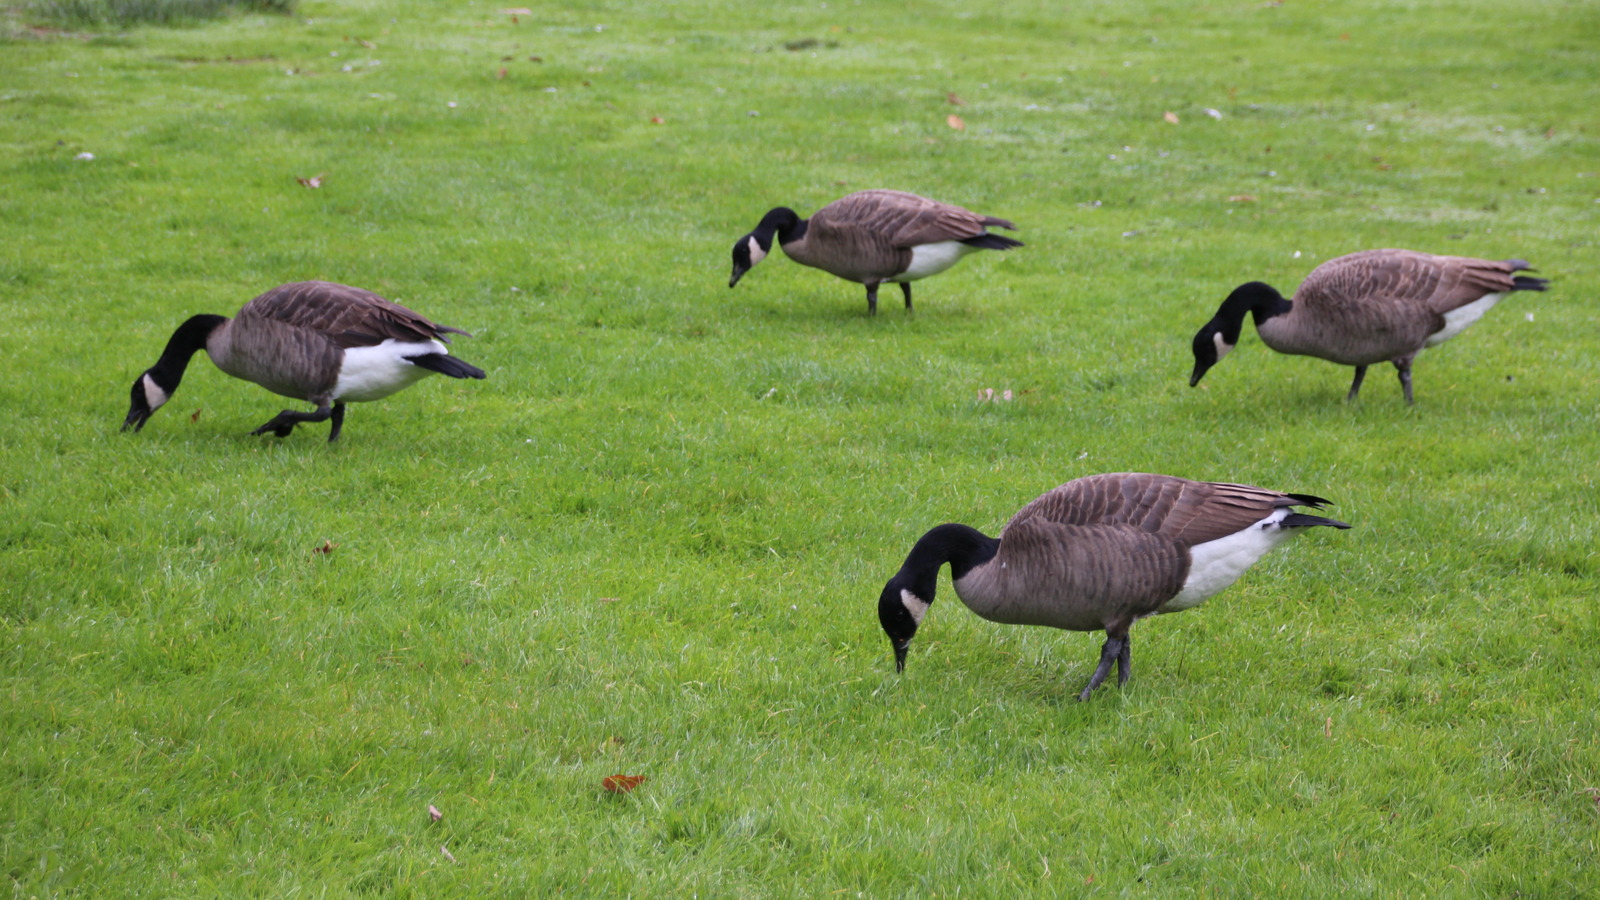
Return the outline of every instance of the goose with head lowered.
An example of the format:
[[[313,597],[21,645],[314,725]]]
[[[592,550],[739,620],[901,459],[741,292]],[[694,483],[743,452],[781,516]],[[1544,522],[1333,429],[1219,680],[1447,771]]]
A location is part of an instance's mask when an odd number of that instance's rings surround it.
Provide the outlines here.
[[[878,287],[887,281],[900,284],[907,310],[912,308],[911,282],[946,270],[968,254],[982,250],[1006,250],[1024,245],[1019,241],[987,231],[990,226],[1016,230],[1011,222],[901,191],[869,190],[850,194],[823,207],[806,220],[787,207],[774,208],[764,216],[754,231],[739,239],[733,248],[730,288],[772,251],[774,237],[790,259],[866,286],[869,315],[876,312]]]
[[[1308,355],[1356,368],[1346,401],[1355,400],[1369,365],[1386,361],[1395,364],[1407,404],[1413,404],[1411,366],[1418,353],[1452,338],[1478,320],[1509,292],[1546,290],[1546,279],[1515,275],[1531,268],[1525,260],[1494,261],[1393,249],[1357,252],[1325,262],[1309,273],[1290,301],[1263,282],[1249,282],[1235,289],[1193,340],[1195,363],[1190,382],[1195,387],[1207,371],[1237,345],[1246,313],[1252,315],[1258,335],[1267,346],[1280,353]]]
[[[1200,482],[1159,474],[1125,473],[1088,476],[1060,485],[1020,509],[995,539],[963,524],[941,524],[922,536],[879,596],[879,619],[895,653],[897,669],[903,672],[908,650],[933,601],[939,569],[948,562],[956,595],[978,616],[997,623],[1047,626],[1074,631],[1106,631],[1098,666],[1078,698],[1085,701],[1117,664],[1119,685],[1128,681],[1131,664],[1130,627],[1142,617],[1191,609],[1230,585],[1269,550],[1310,527],[1350,528],[1343,522],[1292,511],[1297,506],[1320,508],[1330,503],[1322,498],[1236,484]]]
[[[464,331],[434,323],[419,314],[364,289],[329,282],[313,281],[280,285],[245,304],[232,320],[219,315],[194,315],[174,332],[159,360],[136,379],[131,389],[131,407],[122,429],[138,430],[175,392],[195,351],[204,350],[220,370],[288,397],[316,404],[315,412],[284,410],[250,434],[288,436],[298,424],[331,420],[330,442],[339,437],[346,402],[378,401],[435,372],[455,378],[486,378],[484,371],[448,354],[447,333],[467,335]]]

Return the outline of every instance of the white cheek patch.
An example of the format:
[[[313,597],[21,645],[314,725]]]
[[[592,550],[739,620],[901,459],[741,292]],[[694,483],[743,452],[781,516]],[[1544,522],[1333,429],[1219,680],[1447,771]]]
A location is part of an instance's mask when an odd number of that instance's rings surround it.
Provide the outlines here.
[[[901,602],[916,623],[919,627],[930,606],[929,602],[924,601],[908,590],[902,588],[901,595]]]
[[[748,239],[748,248],[750,260],[750,265],[753,266],[761,261],[767,255],[767,251],[763,250],[756,239],[753,236]]]
[[[1213,337],[1217,361],[1219,361],[1234,349],[1235,345],[1227,343],[1221,332],[1217,332]]]
[[[148,406],[152,411],[164,405],[169,398],[169,394],[157,385],[149,375],[145,375],[142,380]]]

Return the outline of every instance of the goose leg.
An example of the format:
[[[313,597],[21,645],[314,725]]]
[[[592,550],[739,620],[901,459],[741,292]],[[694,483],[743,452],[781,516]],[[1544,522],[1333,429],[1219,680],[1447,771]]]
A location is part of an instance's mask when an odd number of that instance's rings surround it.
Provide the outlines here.
[[[1411,363],[1409,359],[1395,362],[1398,372],[1398,376],[1403,389],[1404,397],[1407,405],[1414,405],[1411,372]]]
[[[1368,367],[1364,365],[1355,366],[1355,374],[1354,379],[1346,399],[1347,402],[1352,402],[1356,399]]]
[[[877,310],[877,295],[879,283],[875,282],[870,282],[866,284],[868,310],[870,315],[875,315]]]
[[[904,296],[905,307],[908,311],[912,310],[912,291],[910,282],[899,282],[900,286]]]
[[[270,431],[280,438],[289,436],[296,425],[305,422],[319,422],[328,420],[334,413],[328,404],[324,403],[315,412],[305,413],[292,410],[283,410],[278,415],[250,433],[251,436],[258,436]]]
[[[331,429],[329,439],[330,443],[337,439],[341,431],[345,410],[345,404],[342,402],[338,402],[333,405],[331,412]]]
[[[1119,687],[1126,684],[1131,675],[1131,635],[1123,637],[1121,649],[1117,657],[1118,669],[1118,683]]]
[[[1109,673],[1114,662],[1118,662],[1127,652],[1127,635],[1118,636],[1108,631],[1106,640],[1102,647],[1100,661],[1088,684],[1079,695],[1079,699],[1082,703],[1088,700],[1092,691],[1100,685]],[[1121,680],[1126,681],[1127,666],[1121,665]]]

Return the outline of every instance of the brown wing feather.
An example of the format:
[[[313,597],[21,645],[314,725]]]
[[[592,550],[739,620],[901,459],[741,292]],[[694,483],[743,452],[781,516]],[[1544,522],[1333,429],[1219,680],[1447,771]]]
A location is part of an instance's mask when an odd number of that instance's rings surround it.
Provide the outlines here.
[[[1266,517],[1275,509],[1302,504],[1314,499],[1240,484],[1198,482],[1170,476],[1139,473],[1121,473],[1083,477],[1049,491],[1020,510],[1002,532],[1002,540],[1014,529],[1036,519],[1069,526],[1126,525],[1191,547],[1235,533]]]
[[[246,304],[238,313],[239,320],[259,319],[276,321],[323,334],[342,348],[377,345],[388,339],[410,342],[437,339],[448,342],[447,333],[468,334],[458,329],[433,323],[425,317],[368,290],[331,282],[309,281],[282,285],[266,292]]]
[[[1400,307],[1414,313],[1425,311],[1439,315],[1474,302],[1488,294],[1514,290],[1514,265],[1508,261],[1494,261],[1465,257],[1441,256],[1400,249],[1381,249],[1354,253],[1328,261],[1311,272],[1295,297],[1323,305],[1335,303],[1355,303],[1367,306],[1382,304]]]
[[[985,233],[985,227],[992,219],[962,208],[901,191],[871,190],[851,194],[819,210],[811,222],[821,219],[825,228],[858,227],[882,236],[890,247],[905,249],[919,245],[976,237]]]

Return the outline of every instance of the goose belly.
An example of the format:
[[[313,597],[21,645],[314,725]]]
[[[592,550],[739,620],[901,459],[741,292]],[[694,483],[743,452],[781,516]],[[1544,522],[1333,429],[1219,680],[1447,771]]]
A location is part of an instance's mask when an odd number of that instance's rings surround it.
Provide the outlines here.
[[[1179,593],[1158,609],[1158,613],[1172,613],[1193,608],[1232,584],[1266,553],[1296,534],[1295,530],[1281,527],[1282,520],[1292,513],[1287,509],[1279,509],[1260,521],[1236,533],[1192,547],[1189,573]]]
[[[1473,302],[1443,314],[1446,323],[1443,328],[1429,336],[1424,343],[1425,348],[1435,346],[1456,336],[1473,324],[1504,297],[1504,293],[1491,293]]]
[[[909,282],[937,274],[956,264],[962,258],[978,249],[958,241],[945,241],[929,244],[919,245],[912,248],[912,260],[905,271],[887,280],[893,282]]]
[[[408,361],[405,357],[448,352],[439,341],[405,342],[389,339],[376,346],[347,348],[344,352],[341,368],[331,396],[334,401],[365,402],[381,399],[408,387],[432,373]]]

